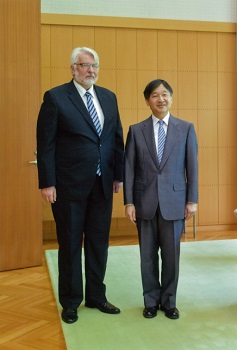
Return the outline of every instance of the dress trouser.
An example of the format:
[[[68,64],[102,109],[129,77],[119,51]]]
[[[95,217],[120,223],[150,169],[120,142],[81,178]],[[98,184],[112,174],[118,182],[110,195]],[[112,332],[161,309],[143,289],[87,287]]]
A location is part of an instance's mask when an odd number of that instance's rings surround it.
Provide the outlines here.
[[[112,209],[112,189],[111,192],[111,198],[105,199],[103,191],[101,178],[97,176],[91,192],[88,197],[82,200],[70,201],[57,197],[57,201],[52,206],[54,217],[56,223],[57,237],[59,246],[58,255],[59,281],[58,287],[59,293],[59,300],[63,308],[78,308],[82,301],[84,295],[83,291],[82,246],[84,237],[85,277],[85,299],[89,302],[106,302],[106,287],[104,283],[108,252],[108,246]]]
[[[144,303],[146,307],[155,307],[160,305],[163,307],[168,309],[176,307],[176,296],[179,274],[180,242],[183,230],[184,220],[168,221],[163,218],[158,207],[155,217],[151,220],[137,219],[137,226],[139,239],[141,266],[141,272],[143,289]]]

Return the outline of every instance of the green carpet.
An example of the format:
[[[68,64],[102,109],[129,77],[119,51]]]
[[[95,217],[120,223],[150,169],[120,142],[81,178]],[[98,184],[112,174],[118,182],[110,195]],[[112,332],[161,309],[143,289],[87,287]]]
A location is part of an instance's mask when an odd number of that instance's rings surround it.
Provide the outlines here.
[[[218,349],[233,350],[237,348],[237,240],[223,240],[225,241],[191,242],[181,242],[181,257],[180,276],[177,299],[177,306],[180,311],[180,320],[171,320],[165,317],[163,312],[159,311],[157,317],[153,319],[146,319],[142,316],[143,306],[139,260],[139,246],[122,246],[109,248],[109,257],[106,277],[107,293],[108,300],[121,308],[121,315],[105,315],[96,309],[90,309],[81,305],[78,310],[79,320],[70,326],[62,322],[62,326],[68,350],[167,350],[171,349],[182,350],[190,350],[201,349],[214,350]],[[61,313],[61,307],[58,302],[57,295],[57,250],[47,250],[46,256],[53,288],[58,306],[59,316]]]

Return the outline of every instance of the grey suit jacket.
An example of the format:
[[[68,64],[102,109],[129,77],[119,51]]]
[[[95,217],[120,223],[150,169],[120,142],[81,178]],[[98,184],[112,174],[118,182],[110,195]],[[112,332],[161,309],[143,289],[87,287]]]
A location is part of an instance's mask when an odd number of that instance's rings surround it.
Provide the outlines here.
[[[191,123],[174,117],[170,114],[165,146],[161,163],[159,166],[155,143],[152,116],[136,125],[130,126],[125,149],[125,168],[124,191],[124,204],[134,204],[136,209],[136,217],[149,220],[154,217],[159,203],[162,216],[167,220],[175,220],[184,219],[185,208],[186,202],[192,202],[197,203],[198,199],[198,174],[197,151],[197,140],[194,125]]]

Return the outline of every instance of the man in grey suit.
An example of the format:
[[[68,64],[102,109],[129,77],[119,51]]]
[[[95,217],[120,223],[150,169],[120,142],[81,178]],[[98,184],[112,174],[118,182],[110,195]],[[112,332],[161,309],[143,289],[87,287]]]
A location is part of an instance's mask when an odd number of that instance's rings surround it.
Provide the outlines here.
[[[179,319],[179,311],[176,306],[176,297],[179,273],[180,241],[184,226],[184,220],[188,220],[195,214],[198,198],[197,138],[193,124],[170,115],[173,91],[170,85],[164,80],[158,79],[152,81],[145,87],[144,94],[146,104],[150,107],[152,114],[149,118],[135,125],[130,126],[125,147],[125,163],[124,200],[126,216],[137,226],[140,249],[142,283],[145,308],[142,315],[146,318],[152,318],[156,316],[159,308],[165,312],[165,316],[171,319]],[[158,263],[160,254],[161,264]]]
[[[70,82],[53,88],[45,93],[43,102],[39,113],[37,125],[37,151],[39,183],[43,199],[52,204],[52,209],[56,225],[59,248],[58,258],[59,274],[59,300],[63,308],[62,313],[62,320],[67,323],[74,323],[78,320],[77,310],[83,299],[82,256],[82,245],[84,239],[85,271],[85,305],[90,308],[98,308],[102,313],[113,314],[121,313],[118,308],[107,301],[104,280],[107,262],[109,234],[111,220],[113,193],[117,193],[122,185],[124,152],[123,134],[116,97],[114,93],[105,88],[95,85],[98,78],[99,68],[99,58],[97,53],[89,48],[84,47],[74,49],[71,56],[71,71],[73,78]]]

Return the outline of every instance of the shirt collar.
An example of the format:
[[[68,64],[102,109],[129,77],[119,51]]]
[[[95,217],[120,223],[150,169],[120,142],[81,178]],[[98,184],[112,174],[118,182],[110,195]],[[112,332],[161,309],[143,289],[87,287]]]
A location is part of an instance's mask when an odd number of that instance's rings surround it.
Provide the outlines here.
[[[75,86],[79,93],[82,98],[88,90],[88,92],[90,92],[93,97],[95,96],[94,87],[93,85],[87,90],[85,89],[79,84],[74,80],[73,81]]]
[[[168,112],[166,116],[162,119],[167,126],[168,126],[170,114],[170,112]],[[152,114],[153,124],[154,125],[158,123],[159,119]]]

